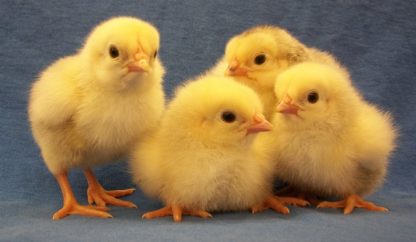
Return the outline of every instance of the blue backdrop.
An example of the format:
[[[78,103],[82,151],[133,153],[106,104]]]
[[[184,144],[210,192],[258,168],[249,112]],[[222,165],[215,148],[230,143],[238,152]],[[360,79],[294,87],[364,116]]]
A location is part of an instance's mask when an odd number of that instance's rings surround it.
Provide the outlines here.
[[[348,0],[309,1],[305,3],[298,1],[259,0],[255,1],[222,0],[212,1],[201,0],[141,1],[94,0],[46,1],[2,0],[0,10],[0,155],[0,240],[9,241],[78,241],[131,241],[135,240],[172,241],[180,240],[191,241],[325,241],[416,241],[416,185],[414,176],[416,163],[416,77],[416,2],[412,0],[402,1]],[[244,212],[238,213],[215,214],[213,219],[208,220],[186,217],[182,224],[175,224],[168,218],[153,220],[141,220],[140,215],[145,211],[158,208],[161,204],[157,201],[146,198],[140,191],[127,198],[139,205],[139,209],[112,208],[113,219],[105,220],[75,216],[71,216],[59,221],[51,221],[51,214],[61,206],[61,195],[56,181],[46,168],[31,135],[26,112],[29,87],[39,72],[57,58],[74,53],[78,49],[93,26],[111,16],[128,15],[139,17],[154,23],[161,32],[161,58],[167,68],[165,90],[170,96],[174,87],[183,81],[208,69],[222,55],[226,41],[232,36],[249,27],[259,24],[275,24],[286,28],[304,43],[332,52],[350,70],[353,80],[368,100],[392,112],[400,129],[400,137],[397,150],[392,158],[388,178],[383,188],[369,199],[391,209],[390,213],[376,213],[358,210],[349,216],[342,215],[341,211],[306,208],[292,208],[290,216],[285,216],[269,211],[255,215]],[[106,188],[122,188],[131,185],[124,162],[96,169],[97,175]],[[72,172],[70,177],[75,193],[82,203],[86,203],[86,181],[81,172],[77,170]]]

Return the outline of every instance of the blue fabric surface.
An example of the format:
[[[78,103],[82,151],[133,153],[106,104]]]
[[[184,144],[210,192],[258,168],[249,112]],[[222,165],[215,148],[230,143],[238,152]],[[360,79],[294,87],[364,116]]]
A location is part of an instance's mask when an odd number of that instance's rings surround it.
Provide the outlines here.
[[[0,241],[220,241],[416,241],[416,180],[414,176],[416,169],[416,72],[416,2],[412,0],[402,1],[348,0],[307,1],[280,1],[272,0],[240,1],[236,0],[150,1],[82,0],[64,1],[46,1],[2,0],[0,10],[0,115]],[[93,26],[105,19],[121,15],[137,16],[155,24],[161,32],[161,58],[167,68],[165,83],[166,92],[171,95],[173,88],[181,82],[211,67],[223,53],[224,45],[229,38],[249,27],[259,24],[275,24],[286,28],[304,43],[334,53],[349,70],[357,86],[368,100],[392,112],[401,133],[397,150],[392,158],[388,178],[383,188],[368,199],[391,209],[390,213],[376,213],[359,210],[346,217],[339,211],[308,208],[292,208],[289,217],[269,211],[255,215],[244,213],[215,214],[213,219],[207,220],[185,217],[183,224],[175,224],[168,218],[153,220],[143,220],[139,217],[143,212],[160,207],[160,202],[146,198],[140,191],[127,198],[139,205],[139,209],[112,208],[113,219],[100,219],[71,216],[59,221],[51,221],[51,214],[61,206],[61,194],[55,180],[44,165],[30,132],[26,111],[29,87],[39,72],[57,58],[74,53],[78,49]],[[100,180],[106,188],[124,188],[132,185],[123,162],[95,169]],[[82,203],[86,203],[86,181],[79,169],[71,172],[70,179],[76,195]]]

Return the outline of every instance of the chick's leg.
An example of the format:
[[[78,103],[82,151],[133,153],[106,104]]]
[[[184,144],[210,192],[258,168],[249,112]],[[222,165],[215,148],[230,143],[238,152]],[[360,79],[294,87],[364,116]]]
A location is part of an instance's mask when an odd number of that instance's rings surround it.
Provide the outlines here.
[[[203,218],[212,218],[211,214],[203,210],[196,210],[184,209],[179,206],[175,205],[171,205],[173,206],[167,206],[163,208],[153,211],[146,213],[141,217],[144,218],[149,219],[168,216],[172,216],[174,221],[177,222],[181,222],[182,220],[182,215],[186,215],[195,216]]]
[[[299,191],[293,187],[289,185],[274,193],[277,195],[282,199],[287,198],[290,200],[291,197],[294,197],[299,199],[308,201],[309,203],[315,206],[316,206],[322,201],[310,194],[309,194]],[[294,205],[299,206],[298,204],[291,204]],[[300,206],[304,206],[305,205],[300,205]]]
[[[305,200],[293,197],[279,197],[271,195],[269,195],[262,204],[258,204],[252,207],[251,210],[252,213],[257,213],[269,208],[274,210],[285,215],[289,214],[290,210],[284,205],[288,204],[286,205],[306,206],[310,203],[306,201]]]
[[[55,176],[60,187],[62,193],[63,199],[63,207],[53,214],[53,220],[57,220],[69,215],[74,214],[99,217],[104,218],[111,218],[112,216],[108,213],[106,208],[103,208],[91,206],[83,206],[79,205],[73,193],[67,177],[67,172],[63,171]]]
[[[349,196],[344,200],[332,202],[326,201],[320,203],[317,207],[320,208],[344,208],[344,214],[346,215],[352,213],[355,207],[359,208],[363,208],[368,210],[375,211],[387,212],[388,210],[389,209],[379,206],[378,206],[373,203],[364,200],[359,196],[354,194]]]
[[[85,177],[87,178],[88,185],[87,194],[88,202],[90,205],[94,203],[100,207],[104,207],[108,204],[118,206],[133,208],[137,208],[137,206],[131,202],[122,200],[116,198],[119,197],[129,195],[133,193],[135,189],[116,190],[108,191],[104,189],[98,181],[90,168],[84,170]]]

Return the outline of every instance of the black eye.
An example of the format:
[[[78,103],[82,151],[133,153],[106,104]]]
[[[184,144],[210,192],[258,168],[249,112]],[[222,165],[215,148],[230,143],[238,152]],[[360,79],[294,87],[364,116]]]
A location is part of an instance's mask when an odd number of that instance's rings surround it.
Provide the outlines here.
[[[154,54],[154,57],[155,59],[158,53],[157,49]]]
[[[234,113],[229,111],[226,111],[222,113],[222,120],[227,123],[231,123],[235,121],[236,119],[236,115]]]
[[[266,60],[266,56],[263,54],[259,54],[261,55],[257,55],[254,60],[255,64],[259,65],[263,64]]]
[[[312,104],[316,103],[319,99],[319,94],[317,92],[313,91],[309,93],[307,97],[308,102]]]
[[[112,58],[117,58],[119,56],[119,52],[117,48],[113,45],[111,45],[109,49],[109,53]]]

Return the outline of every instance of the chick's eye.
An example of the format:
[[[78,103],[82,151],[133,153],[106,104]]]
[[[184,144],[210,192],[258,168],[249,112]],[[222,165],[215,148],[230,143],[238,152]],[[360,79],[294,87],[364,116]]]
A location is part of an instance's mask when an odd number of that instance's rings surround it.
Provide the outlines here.
[[[317,92],[313,91],[309,93],[307,97],[308,102],[312,104],[316,103],[319,99],[319,94]]]
[[[229,111],[224,111],[226,112],[223,112],[221,117],[223,121],[227,123],[231,123],[235,121],[236,119],[236,115],[234,113]]]
[[[154,57],[155,59],[158,53],[157,49],[154,54]]]
[[[112,58],[117,58],[119,55],[119,50],[113,45],[111,45],[109,49],[109,53]]]
[[[263,64],[266,60],[266,56],[263,54],[259,54],[261,55],[257,55],[254,60],[255,64],[259,65]]]

